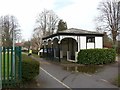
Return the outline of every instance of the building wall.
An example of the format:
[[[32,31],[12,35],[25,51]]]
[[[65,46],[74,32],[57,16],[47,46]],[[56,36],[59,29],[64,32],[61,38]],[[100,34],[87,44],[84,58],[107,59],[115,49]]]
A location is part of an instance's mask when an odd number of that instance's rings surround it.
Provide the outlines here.
[[[99,48],[103,48],[103,37],[97,37],[96,35],[95,40],[95,42],[91,42],[87,43],[86,40],[86,36],[80,36],[79,45],[78,43],[79,46],[77,47],[80,47],[78,51],[81,49],[90,49]]]
[[[78,44],[78,47],[77,48],[78,48],[78,51],[80,51],[80,49],[94,49],[94,48],[103,48],[103,37],[97,36],[95,37],[95,42],[93,43],[93,42],[90,42],[88,43],[86,42],[86,36],[64,36],[64,35],[62,35],[60,36],[60,42],[61,42],[61,40],[66,38],[72,38],[77,41]],[[67,47],[68,47],[68,42],[65,43],[62,47],[63,50],[67,51],[68,49]],[[70,48],[69,49],[71,49],[72,46],[71,46],[71,44],[70,44],[72,41],[69,41],[69,46]],[[75,49],[76,47],[73,47]],[[63,53],[65,53],[64,51]],[[55,46],[56,46],[56,45]],[[76,46],[76,45],[75,45]],[[57,48],[57,47],[56,48]]]
[[[58,40],[56,38],[53,42],[54,55],[54,57],[58,57],[59,56],[58,47]]]
[[[80,46],[79,50],[82,49],[86,49],[86,36],[80,36],[80,42],[79,40]]]
[[[63,55],[63,56],[67,56],[68,47],[68,43],[64,41],[61,42],[61,46],[62,50],[61,48]]]
[[[59,57],[59,52],[60,54],[60,58],[66,57],[68,61],[69,60],[73,60],[77,61],[77,53],[82,49],[90,49],[99,48],[103,48],[103,37],[101,36],[102,37],[98,36],[94,37],[95,36],[87,36],[89,37],[85,36],[74,36],[64,35],[60,35],[62,36],[57,36],[53,38],[51,38],[52,42],[53,41],[54,57]],[[58,44],[60,44],[60,53],[59,51]],[[46,40],[48,43],[49,39]],[[92,39],[89,38],[93,37],[92,38]]]
[[[94,49],[95,47],[94,48],[95,43],[87,43],[87,49]]]
[[[69,43],[68,43],[68,39],[65,39],[61,41],[61,49],[63,53],[63,56],[67,56],[67,51],[70,51],[70,52],[72,55],[74,54],[75,55],[75,52],[77,51],[77,46],[78,46],[77,43],[75,40],[69,39]],[[72,45],[73,44],[73,45]],[[73,54],[72,53],[73,53]]]
[[[103,37],[95,37],[95,48],[103,48]]]

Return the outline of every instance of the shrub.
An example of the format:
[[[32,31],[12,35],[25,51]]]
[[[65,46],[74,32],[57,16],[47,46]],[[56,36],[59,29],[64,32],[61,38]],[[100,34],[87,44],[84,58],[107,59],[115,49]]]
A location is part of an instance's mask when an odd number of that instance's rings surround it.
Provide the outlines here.
[[[114,49],[86,49],[84,50],[80,50],[79,54],[78,52],[78,58],[77,56],[78,62],[76,63],[85,64],[106,64],[110,63],[115,62],[115,60],[116,54]]]
[[[30,57],[26,55],[23,54],[22,57],[23,58],[22,63],[22,81],[27,82],[25,81],[33,80],[39,73],[39,62],[35,60],[34,60]]]
[[[38,54],[38,50],[32,50],[33,55],[34,54]]]

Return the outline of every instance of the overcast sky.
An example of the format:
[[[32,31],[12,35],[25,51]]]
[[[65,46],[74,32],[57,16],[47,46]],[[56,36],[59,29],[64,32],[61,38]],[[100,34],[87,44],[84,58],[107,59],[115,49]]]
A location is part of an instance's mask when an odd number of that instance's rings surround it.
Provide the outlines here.
[[[95,30],[94,18],[97,16],[98,12],[97,9],[98,5],[101,0],[0,0],[0,16],[8,14],[10,15],[14,15],[18,20],[19,25],[20,24],[22,32],[22,38],[26,40],[30,39],[32,35],[32,32],[34,28],[35,24],[35,20],[38,14],[42,12],[40,11],[43,11],[43,9],[53,10],[58,16],[61,20],[62,19],[67,22],[68,28],[73,28],[84,29],[92,31],[96,31]]]

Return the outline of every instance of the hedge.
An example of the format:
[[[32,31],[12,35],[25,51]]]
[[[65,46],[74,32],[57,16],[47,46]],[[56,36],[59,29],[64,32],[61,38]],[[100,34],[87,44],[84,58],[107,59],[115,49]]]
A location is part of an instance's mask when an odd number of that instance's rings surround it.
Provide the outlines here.
[[[39,73],[39,65],[40,65],[38,61],[34,60],[30,57],[26,55],[23,54],[22,57],[23,58],[22,63],[22,81],[26,82],[27,81],[33,80]]]
[[[95,65],[102,64],[106,64],[110,63],[115,62],[115,60],[116,54],[114,49],[86,49],[84,50],[80,50],[79,54],[78,52],[78,58],[77,56],[78,62],[76,63],[83,64],[88,64],[86,65],[91,64],[97,64]]]

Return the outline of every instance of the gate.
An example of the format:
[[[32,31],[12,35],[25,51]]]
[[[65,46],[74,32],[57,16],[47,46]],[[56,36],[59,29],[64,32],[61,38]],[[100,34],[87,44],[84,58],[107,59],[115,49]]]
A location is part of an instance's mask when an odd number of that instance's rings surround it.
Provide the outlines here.
[[[16,87],[20,85],[21,77],[21,47],[15,47],[15,49],[13,52],[13,47],[2,47],[1,50],[2,51],[0,56],[1,56],[0,62],[1,66],[0,64],[1,68],[1,74],[2,88],[12,88]]]

